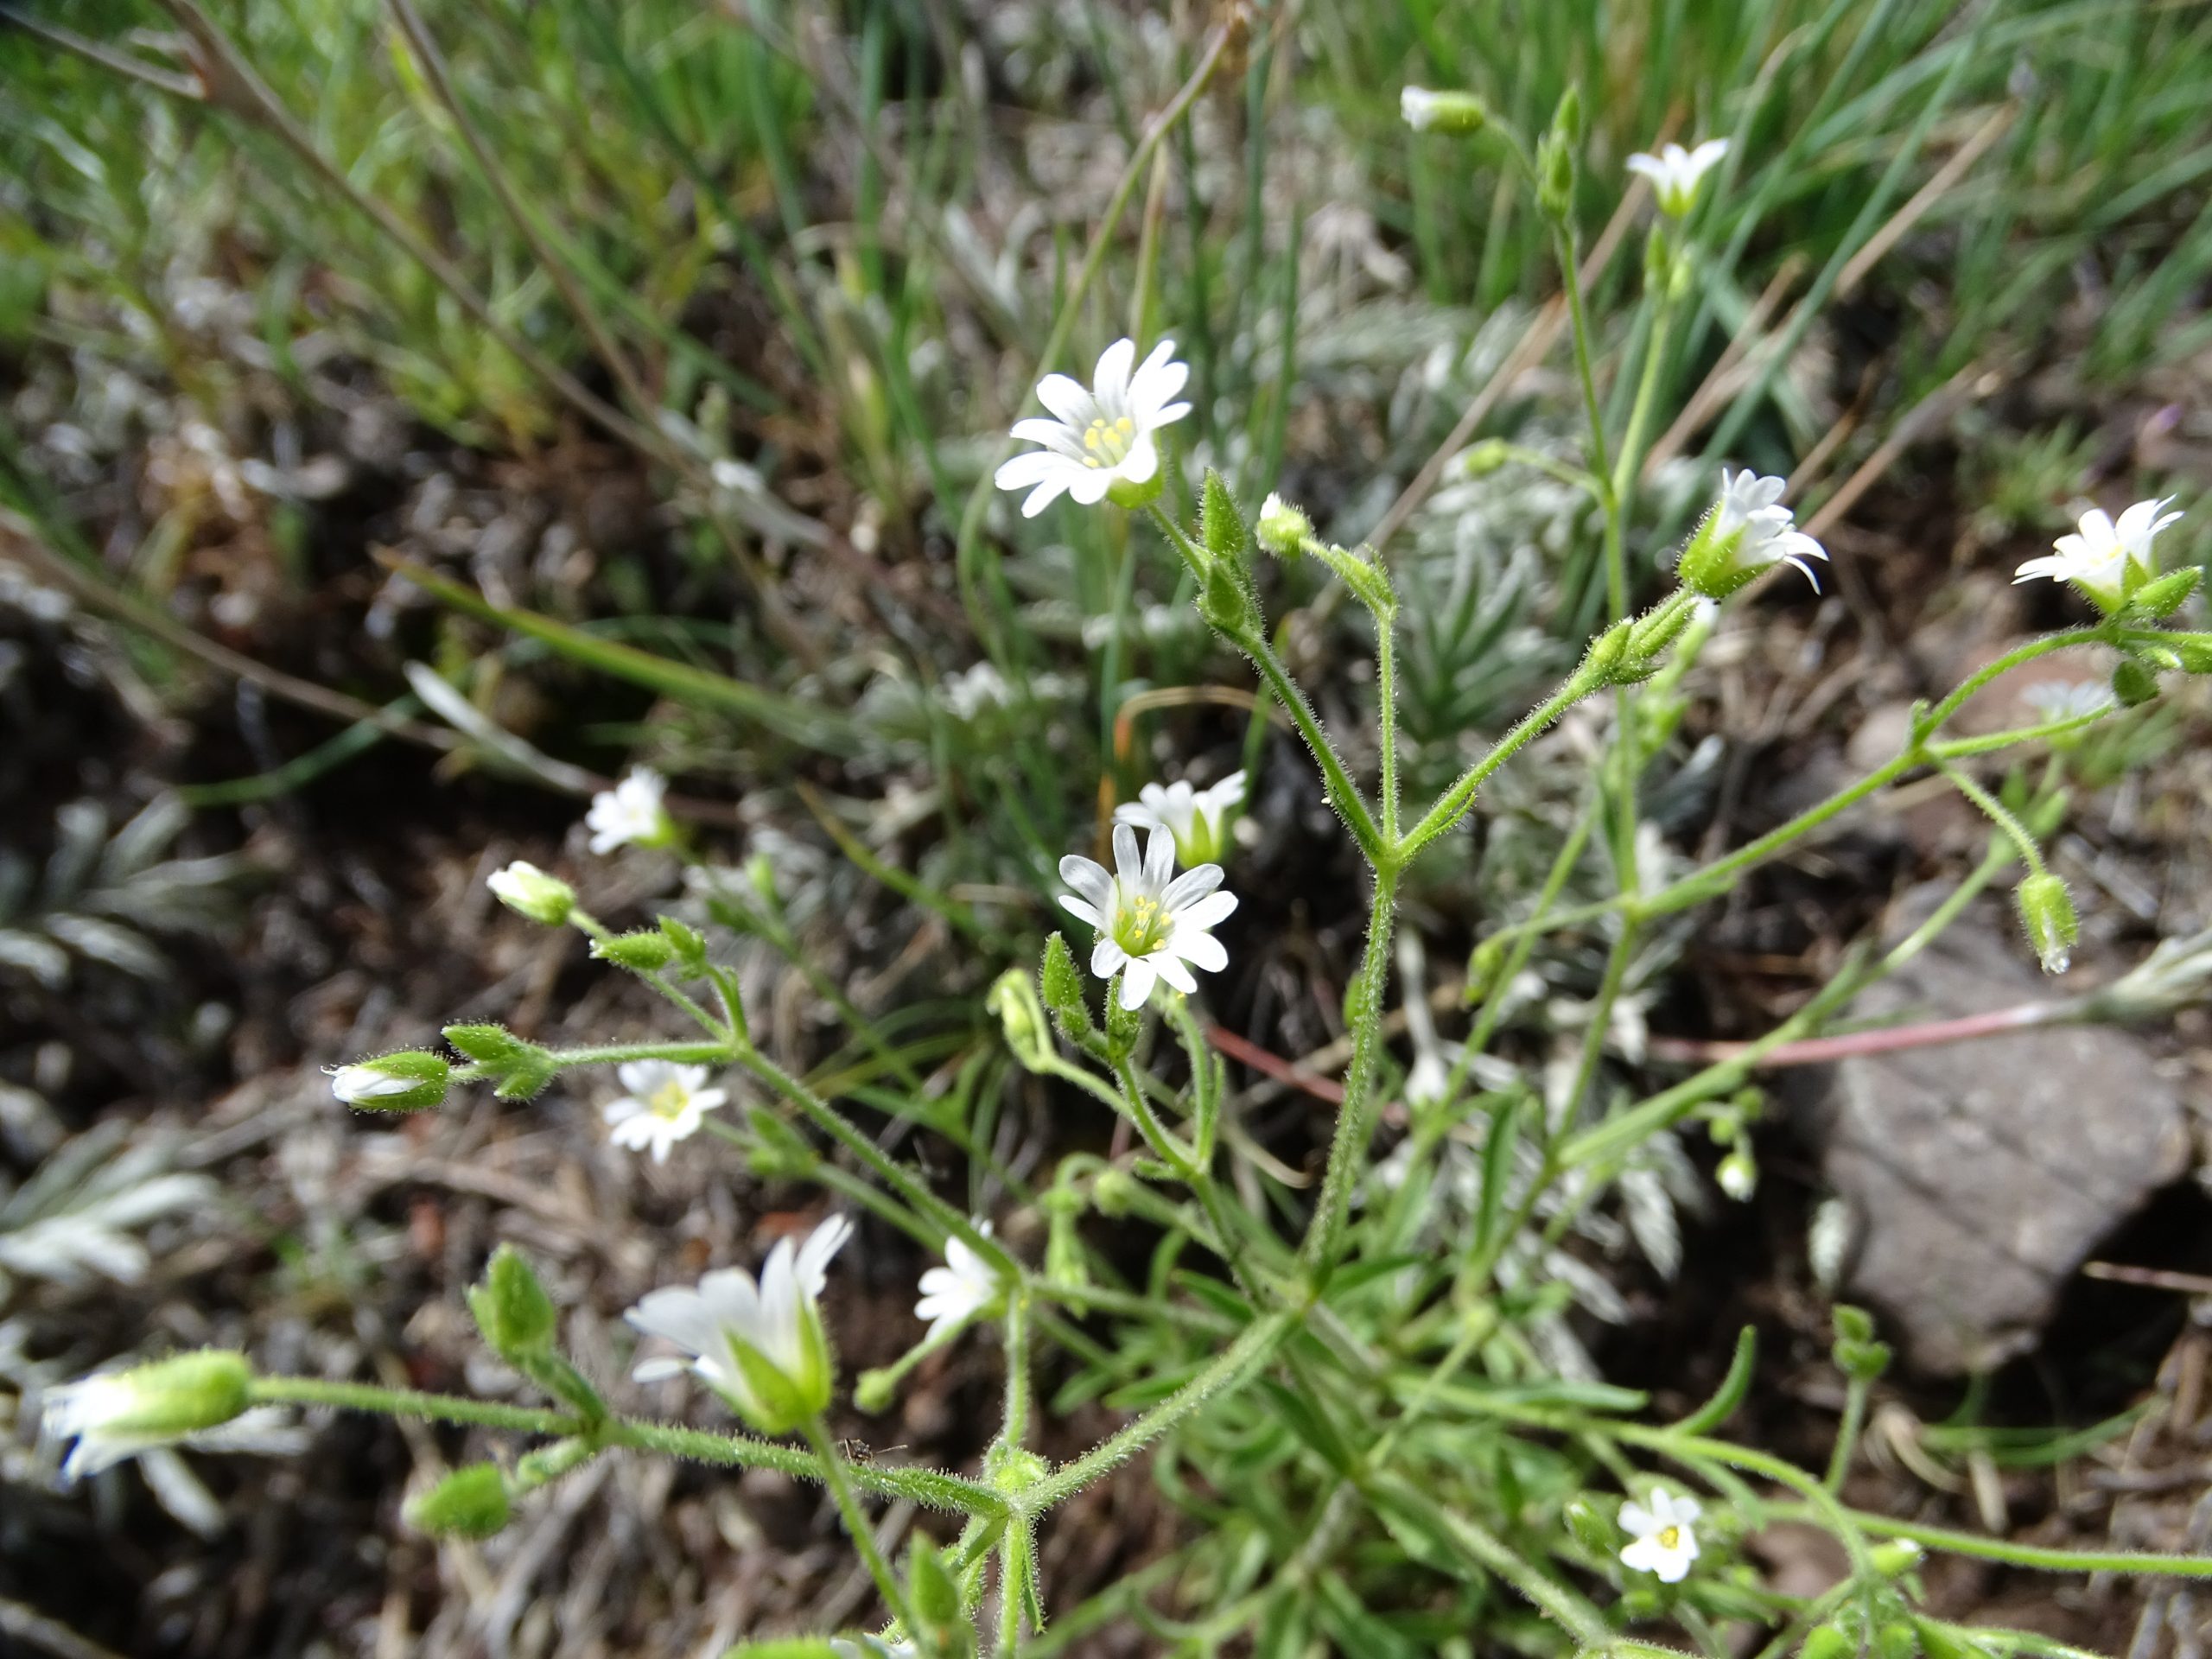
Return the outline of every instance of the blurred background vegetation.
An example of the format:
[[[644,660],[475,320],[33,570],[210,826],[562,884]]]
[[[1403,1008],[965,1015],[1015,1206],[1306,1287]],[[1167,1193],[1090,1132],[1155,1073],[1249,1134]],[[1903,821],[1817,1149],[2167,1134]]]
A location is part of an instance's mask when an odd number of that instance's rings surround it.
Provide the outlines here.
[[[1649,328],[1629,153],[1717,134],[1733,146],[1695,221],[1695,296],[1657,366],[1667,426],[1637,500],[1631,576],[1651,592],[1722,457],[1791,477],[1799,515],[1832,539],[1840,594],[1779,596],[1749,674],[1775,721],[1697,713],[1646,810],[1679,845],[1729,833],[1752,757],[1840,751],[1860,715],[1851,669],[1910,645],[1923,615],[1976,605],[2092,491],[2200,495],[2212,473],[2203,390],[2212,339],[2212,9],[2191,0],[1311,0],[1246,6],[898,0],[5,0],[0,14],[0,1113],[18,1229],[77,1208],[158,1248],[84,1251],[0,1293],[0,1372],[20,1389],[187,1326],[318,1356],[458,1366],[451,1331],[419,1319],[513,1224],[579,1230],[498,1187],[333,1182],[385,1137],[327,1126],[313,1065],[426,1033],[474,998],[498,1019],[607,1019],[468,895],[506,852],[554,864],[582,798],[634,760],[667,771],[699,843],[766,872],[749,931],[788,1050],[907,1132],[997,1153],[957,1166],[980,1211],[1041,1156],[1046,1104],[997,1048],[981,993],[1050,929],[1053,869],[1148,779],[1255,768],[1224,1027],[1279,1056],[1326,1049],[1357,948],[1362,899],[1318,790],[1191,610],[1177,565],[1110,513],[1019,518],[988,475],[1043,370],[1082,373],[1111,339],[1173,337],[1194,371],[1181,461],[1304,502],[1332,538],[1381,544],[1405,594],[1408,771],[1416,789],[1443,780],[1578,648],[1604,599],[1589,505],[1539,468],[1463,464],[1491,436],[1572,461],[1578,442],[1549,239],[1491,146],[1408,131],[1400,86],[1470,87],[1528,131],[1578,86],[1589,130],[1575,209],[1603,370]],[[408,1564],[346,1554],[382,1528],[394,1452],[353,1442],[330,1453],[350,1492],[226,1471],[338,1536],[185,1548],[156,1530],[58,1600],[10,1566],[5,1590],[144,1650],[372,1652]],[[1487,823],[1422,868],[1410,909],[1443,987],[1480,931],[1541,884],[1586,777],[1567,750],[1503,778]],[[1369,730],[1355,606],[1295,569],[1271,573],[1270,610],[1334,730]],[[591,1167],[592,1213],[688,1226],[686,1247],[727,1260],[765,1207]],[[1778,994],[1686,966],[1681,929],[1647,947],[1633,1004],[1737,1033]],[[1570,938],[1541,952],[1500,1061],[1539,1065],[1603,957]],[[715,1586],[675,1584],[588,1627],[616,1643],[729,1632]],[[1941,853],[1886,849],[1835,919],[1763,924],[1758,948],[1815,954]],[[1158,1556],[1203,1503],[1163,1480],[1166,1499],[1129,1497],[1098,1578]],[[1280,1095],[1255,1116],[1251,1155],[1293,1166],[1326,1136],[1320,1107]],[[528,1601],[477,1585],[417,1651],[459,1651]],[[43,1495],[0,1525],[26,1563],[84,1524]],[[577,1258],[569,1292],[611,1313],[651,1264]],[[2198,904],[2206,860],[2180,829],[2152,857],[2173,907]],[[499,1128],[490,1106],[408,1155],[451,1171]],[[588,1107],[556,1107],[543,1169],[589,1158]],[[2115,767],[2190,744],[2178,716],[2151,715]],[[823,1592],[804,1560],[749,1606],[790,1610]],[[681,886],[673,869],[604,875],[617,906]],[[177,1168],[222,1174],[228,1205],[182,1202]],[[261,1591],[212,1588],[244,1559],[266,1564]],[[709,1532],[746,1529],[687,1487]],[[1113,1376],[1064,1378],[1073,1410]],[[40,1466],[21,1422],[13,1474]],[[2205,556],[2201,513],[2175,556]],[[1606,374],[1617,420],[1637,388]]]

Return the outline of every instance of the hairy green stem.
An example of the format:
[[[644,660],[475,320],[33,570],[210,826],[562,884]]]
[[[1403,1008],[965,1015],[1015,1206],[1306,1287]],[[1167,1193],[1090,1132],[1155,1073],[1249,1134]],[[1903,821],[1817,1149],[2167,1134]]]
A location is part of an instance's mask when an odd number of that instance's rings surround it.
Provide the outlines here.
[[[815,1453],[823,1479],[837,1506],[847,1529],[888,1611],[899,1625],[910,1631],[916,1627],[902,1583],[886,1558],[876,1538],[872,1520],[859,1502],[845,1461],[818,1414],[803,1424],[803,1433]]]
[[[1292,1310],[1278,1310],[1262,1315],[1209,1365],[1168,1397],[1087,1452],[1009,1500],[1017,1515],[1026,1516],[1043,1513],[1135,1452],[1218,1395],[1241,1386],[1268,1360],[1279,1342],[1294,1328],[1297,1316]]]
[[[1389,942],[1395,912],[1397,867],[1387,863],[1374,873],[1369,924],[1355,996],[1346,1016],[1354,1035],[1354,1046],[1320,1193],[1300,1252],[1300,1262],[1316,1284],[1332,1264],[1338,1251],[1352,1194],[1365,1159],[1376,1108],[1373,1084],[1383,1044],[1382,1001],[1389,967]]]

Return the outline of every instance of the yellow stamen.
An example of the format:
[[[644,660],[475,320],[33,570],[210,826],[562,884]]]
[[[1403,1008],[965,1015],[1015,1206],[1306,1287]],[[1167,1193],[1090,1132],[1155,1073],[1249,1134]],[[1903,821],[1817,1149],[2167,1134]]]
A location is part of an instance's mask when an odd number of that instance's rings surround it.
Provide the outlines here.
[[[680,1082],[670,1081],[653,1091],[645,1103],[654,1114],[666,1119],[673,1120],[682,1116],[689,1102],[690,1092]]]
[[[1681,1529],[1679,1526],[1670,1526],[1664,1529],[1659,1533],[1657,1541],[1663,1548],[1672,1550],[1678,1548],[1681,1541]]]

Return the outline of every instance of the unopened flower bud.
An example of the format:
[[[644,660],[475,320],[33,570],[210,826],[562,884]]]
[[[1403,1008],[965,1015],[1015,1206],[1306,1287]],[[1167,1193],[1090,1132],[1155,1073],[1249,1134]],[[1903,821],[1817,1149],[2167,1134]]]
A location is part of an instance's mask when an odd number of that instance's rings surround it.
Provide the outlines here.
[[[1874,1545],[1869,1551],[1869,1559],[1878,1573],[1886,1579],[1895,1579],[1916,1568],[1924,1558],[1926,1553],[1923,1547],[1910,1540],[1897,1539]]]
[[[1035,1073],[1049,1069],[1052,1055],[1045,1009],[1027,972],[1016,967],[1003,971],[987,995],[986,1010],[999,1015],[1007,1048],[1024,1069]]]
[[[408,1051],[329,1069],[334,1095],[341,1102],[362,1109],[382,1111],[413,1111],[442,1104],[449,1084],[450,1065],[443,1058],[429,1052]]]
[[[1299,557],[1317,538],[1317,533],[1306,513],[1276,493],[1270,493],[1264,500],[1257,523],[1256,537],[1261,546],[1274,556],[1287,559]]]
[[[2070,964],[2070,950],[2079,938],[2079,923],[2064,880],[2046,870],[2029,876],[2017,887],[2016,899],[2022,922],[2044,971],[2054,974],[2064,973]]]
[[[467,1293],[469,1307],[487,1344],[502,1357],[512,1362],[550,1351],[557,1319],[556,1310],[526,1260],[512,1245],[503,1243],[492,1254],[482,1281]]]
[[[2158,694],[2156,672],[2141,661],[2129,658],[2120,661],[2114,668],[2111,683],[2115,698],[2123,707],[2134,708],[2154,700]]]
[[[507,1525],[511,1512],[503,1472],[492,1463],[477,1463],[457,1469],[406,1505],[404,1517],[410,1526],[432,1537],[486,1538],[496,1534]]]
[[[1720,1163],[1716,1173],[1716,1179],[1723,1192],[1732,1199],[1740,1202],[1748,1200],[1755,1192],[1758,1179],[1757,1165],[1747,1142],[1739,1140]]]
[[[1102,1214],[1110,1217],[1118,1217],[1127,1214],[1137,1190],[1138,1184],[1134,1177],[1118,1167],[1110,1166],[1099,1170],[1092,1183],[1091,1196],[1094,1207]]]
[[[677,947],[660,931],[639,931],[594,941],[591,948],[592,956],[638,973],[655,973],[671,964],[677,957]]]
[[[528,918],[547,925],[561,925],[567,921],[575,906],[575,894],[568,883],[550,875],[529,862],[518,861],[491,875],[486,885],[505,905]]]
[[[137,1454],[228,1423],[245,1411],[251,1401],[251,1370],[242,1354],[207,1349],[125,1370],[99,1373],[47,1392],[44,1424],[48,1433],[77,1441],[61,1471],[66,1480],[92,1474]]]
[[[855,1382],[853,1398],[857,1409],[872,1415],[878,1414],[887,1409],[893,1399],[899,1375],[890,1369],[874,1369],[862,1372]]]
[[[1039,986],[1044,1003],[1064,1027],[1079,1030],[1089,1028],[1091,1022],[1084,1000],[1083,981],[1064,936],[1056,931],[1046,940],[1039,975]]]
[[[1490,122],[1489,111],[1480,98],[1463,91],[1435,91],[1408,86],[1401,90],[1401,116],[1413,130],[1465,135],[1478,132]]]
[[[1481,478],[1502,469],[1510,459],[1511,448],[1503,439],[1488,438],[1477,442],[1469,448],[1462,461],[1462,470],[1469,478]]]
[[[1568,1501],[1564,1510],[1564,1518],[1573,1536],[1586,1549],[1601,1557],[1610,1557],[1620,1548],[1620,1533],[1612,1517],[1586,1496],[1579,1495]]]

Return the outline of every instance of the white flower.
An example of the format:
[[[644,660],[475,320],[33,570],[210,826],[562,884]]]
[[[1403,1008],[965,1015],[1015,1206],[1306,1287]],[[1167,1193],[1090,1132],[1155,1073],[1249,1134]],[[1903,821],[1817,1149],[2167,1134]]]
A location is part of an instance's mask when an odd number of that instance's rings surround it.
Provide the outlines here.
[[[1726,156],[1730,144],[1727,139],[1712,139],[1687,152],[1679,143],[1667,143],[1657,156],[1642,152],[1630,156],[1626,165],[1630,172],[1643,175],[1652,181],[1662,211],[1677,219],[1687,215],[1694,205],[1703,175]]]
[[[958,1236],[948,1236],[945,1247],[945,1266],[928,1268],[918,1279],[919,1298],[914,1310],[917,1317],[931,1323],[926,1339],[936,1339],[943,1331],[959,1326],[998,1298],[1001,1288],[995,1268],[980,1253]],[[992,1230],[989,1222],[978,1222],[978,1230],[988,1236]]]
[[[1115,823],[1145,830],[1166,830],[1172,835],[1179,862],[1192,868],[1218,861],[1227,849],[1230,829],[1246,794],[1246,777],[1240,769],[1203,791],[1181,780],[1166,786],[1150,782],[1141,788],[1138,801],[1116,807]]]
[[[665,1163],[673,1143],[694,1135],[700,1127],[705,1112],[721,1106],[729,1098],[725,1089],[704,1087],[709,1074],[706,1065],[681,1065],[657,1058],[625,1063],[617,1069],[620,1081],[630,1093],[608,1103],[602,1110],[614,1144],[639,1150],[650,1149],[655,1163]]]
[[[1819,591],[1819,580],[1806,559],[1827,560],[1828,556],[1816,540],[1795,527],[1793,511],[1779,503],[1787,483],[1778,477],[1761,477],[1748,469],[1736,473],[1723,467],[1721,497],[1682,554],[1677,571],[1684,583],[1708,599],[1724,599],[1778,562],[1796,567]]]
[[[1135,344],[1126,337],[1109,346],[1098,360],[1090,389],[1064,374],[1049,374],[1039,383],[1036,394],[1056,419],[1023,419],[1013,427],[1013,435],[1045,447],[1009,459],[998,468],[994,480],[1001,490],[1030,492],[1021,508],[1024,518],[1034,518],[1064,491],[1086,506],[1103,499],[1116,485],[1148,486],[1159,469],[1156,432],[1190,412],[1189,403],[1173,401],[1188,378],[1188,366],[1173,359],[1174,341],[1163,339],[1132,376]]]
[[[1730,1199],[1738,1202],[1747,1201],[1756,1191],[1758,1168],[1747,1147],[1739,1144],[1724,1157],[1716,1171],[1717,1183]]]
[[[353,1064],[339,1067],[331,1072],[333,1094],[340,1102],[350,1104],[363,1104],[413,1092],[419,1085],[418,1081],[384,1071],[365,1065]]]
[[[624,1315],[640,1332],[670,1340],[694,1357],[689,1360],[665,1356],[641,1361],[632,1374],[639,1382],[654,1382],[692,1371],[763,1433],[784,1433],[826,1407],[830,1393],[831,1367],[818,1304],[829,1262],[852,1233],[850,1220],[838,1215],[823,1221],[796,1250],[789,1238],[778,1241],[757,1281],[741,1268],[709,1272],[695,1288],[667,1287],[650,1293]]]
[[[2104,712],[2113,706],[2113,699],[2107,684],[2095,682],[2045,680],[2026,686],[2021,693],[2022,699],[2048,723],[2079,719]]]
[[[1129,1011],[1143,1006],[1157,978],[1189,995],[1197,985],[1186,964],[1215,972],[1227,965],[1226,951],[1208,931],[1234,912],[1237,901],[1233,894],[1216,891],[1224,877],[1219,866],[1208,863],[1174,877],[1173,835],[1164,830],[1154,830],[1141,859],[1135,827],[1117,823],[1112,838],[1117,871],[1113,875],[1088,858],[1071,855],[1061,861],[1060,875],[1077,893],[1060,898],[1063,907],[1100,931],[1090,961],[1091,972],[1103,978],[1123,971],[1120,1003]]]
[[[1401,92],[1401,115],[1407,125],[1417,131],[1435,130],[1446,133],[1468,134],[1480,130],[1490,121],[1487,108],[1477,95],[1463,91],[1434,91],[1408,85]]]
[[[986,708],[1007,706],[1011,695],[1007,683],[991,662],[983,659],[963,672],[946,677],[939,690],[946,708],[958,719],[972,722]]]
[[[1622,1562],[1633,1570],[1653,1573],[1663,1582],[1677,1583],[1686,1577],[1700,1552],[1693,1525],[1702,1511],[1695,1498],[1675,1496],[1663,1490],[1654,1490],[1648,1507],[1630,1502],[1622,1505],[1619,1522],[1633,1540],[1619,1553]]]
[[[575,895],[570,886],[525,861],[515,861],[487,878],[487,887],[507,906],[527,918],[547,925],[559,925],[566,922],[574,906]]]
[[[2136,586],[2158,575],[2158,565],[2152,544],[2156,534],[2183,516],[2180,512],[2165,511],[2173,498],[2139,501],[2122,512],[2116,524],[2102,509],[2092,509],[2080,517],[2077,531],[2056,538],[2055,553],[2027,561],[2018,567],[2014,583],[2044,576],[2075,583],[2106,610],[2116,608]]]
[[[127,1459],[193,1438],[238,1419],[249,1406],[251,1372],[241,1354],[209,1349],[131,1368],[98,1373],[45,1393],[42,1426],[47,1435],[76,1441],[61,1471],[65,1481],[99,1472]]]
[[[586,818],[592,853],[603,855],[626,843],[649,847],[664,840],[670,826],[664,804],[667,780],[649,767],[637,766],[623,778],[613,790],[594,794]]]
[[[439,1055],[420,1051],[405,1051],[327,1070],[334,1096],[345,1103],[372,1111],[411,1110],[438,1105],[445,1096],[450,1078],[450,1064]]]

